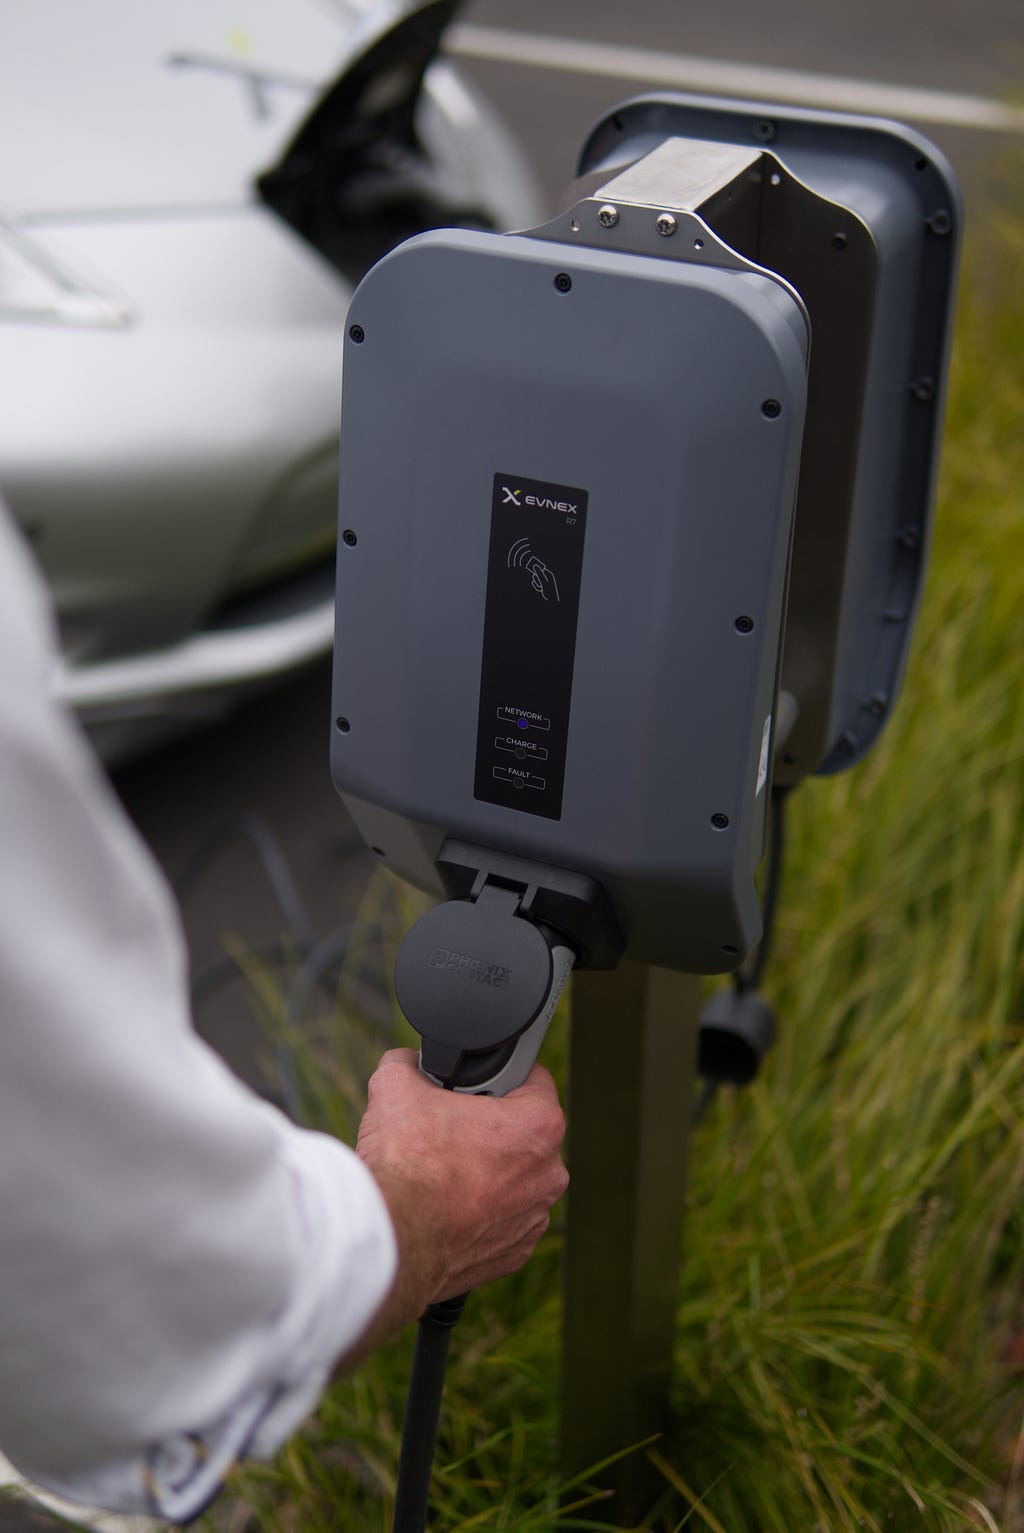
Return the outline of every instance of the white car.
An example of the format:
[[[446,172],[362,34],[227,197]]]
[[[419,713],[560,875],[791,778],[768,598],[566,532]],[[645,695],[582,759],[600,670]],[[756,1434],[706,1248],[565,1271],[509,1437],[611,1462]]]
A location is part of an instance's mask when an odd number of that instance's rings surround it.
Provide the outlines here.
[[[368,0],[121,0],[34,0],[5,8],[0,85],[0,493],[31,540],[56,599],[64,651],[55,689],[79,711],[109,758],[222,706],[248,689],[330,648],[340,374],[346,308],[354,281],[397,240],[436,223],[530,226],[541,214],[533,182],[515,146],[450,66],[434,54],[457,0],[377,4]]]

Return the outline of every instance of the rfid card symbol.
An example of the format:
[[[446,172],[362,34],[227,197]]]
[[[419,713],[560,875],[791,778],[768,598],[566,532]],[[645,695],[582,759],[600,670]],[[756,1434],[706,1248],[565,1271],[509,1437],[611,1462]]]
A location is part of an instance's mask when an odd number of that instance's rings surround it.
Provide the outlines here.
[[[527,538],[520,538],[510,546],[507,556],[507,565],[510,570],[524,570],[530,577],[531,587],[544,601],[561,602],[556,578],[553,571],[533,552]]]

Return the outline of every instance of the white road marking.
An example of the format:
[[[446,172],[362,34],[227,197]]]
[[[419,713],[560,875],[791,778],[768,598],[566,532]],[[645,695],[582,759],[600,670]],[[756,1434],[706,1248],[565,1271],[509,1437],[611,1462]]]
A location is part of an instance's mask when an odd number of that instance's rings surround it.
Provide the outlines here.
[[[961,128],[1024,134],[1024,109],[1002,104],[985,97],[720,60],[468,24],[453,26],[446,35],[447,50],[464,57],[733,96],[783,102]]]

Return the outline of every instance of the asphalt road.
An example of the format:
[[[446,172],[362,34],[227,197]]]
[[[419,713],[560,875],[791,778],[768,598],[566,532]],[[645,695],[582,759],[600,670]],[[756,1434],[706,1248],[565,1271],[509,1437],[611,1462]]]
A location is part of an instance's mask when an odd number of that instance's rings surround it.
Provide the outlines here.
[[[286,686],[239,710],[230,721],[142,760],[117,775],[116,784],[126,806],[173,882],[178,883],[198,855],[201,860],[180,890],[180,903],[194,972],[204,971],[225,949],[255,957],[280,939],[297,940],[253,841],[237,830],[239,820],[256,822],[282,850],[315,937],[324,938],[352,921],[378,861],[362,844],[332,787],[326,758],[330,715],[330,667],[324,663]],[[267,1052],[264,1012],[253,983],[241,976],[216,988],[197,1009],[197,1026],[237,1070],[262,1085],[252,1059]]]
[[[566,57],[554,40],[575,39],[660,55],[669,72],[655,64],[631,78],[599,73],[603,56],[610,70],[618,66],[605,50],[582,51],[575,68],[540,68],[480,58],[484,46],[501,53],[501,38],[470,37],[456,45],[468,74],[499,109],[529,153],[552,205],[572,176],[576,152],[588,128],[615,103],[687,75],[670,66],[677,60],[717,61],[732,68],[717,72],[714,93],[747,96],[741,65],[766,71],[764,100],[781,99],[772,82],[782,71],[834,78],[850,87],[841,94],[828,91],[817,103],[862,110],[855,87],[862,81],[900,87],[887,114],[909,117],[908,98],[915,91],[977,96],[997,102],[1024,104],[1024,9],[1017,0],[979,0],[968,7],[959,0],[862,0],[858,5],[822,5],[819,0],[777,0],[770,6],[747,0],[716,0],[715,4],[685,5],[679,0],[641,0],[626,7],[603,0],[474,0],[462,13],[468,34],[509,32],[551,39],[550,56]],[[969,196],[994,155],[1006,148],[998,135],[982,130],[967,131],[948,122],[915,120],[912,124],[928,134],[965,179]],[[509,57],[523,50],[507,47]]]
[[[474,24],[609,42],[617,45],[821,72],[833,75],[995,95],[1021,94],[1024,63],[1024,15],[1017,0],[975,0],[968,6],[961,0],[860,0],[857,5],[822,4],[820,0],[776,0],[769,6],[750,0],[714,0],[714,4],[683,4],[681,0],[640,0],[628,6],[595,0],[473,0],[464,8],[463,19]]]
[[[617,101],[662,84],[665,71],[678,57],[837,77],[849,82],[877,81],[953,96],[977,96],[1003,102],[1024,101],[1024,6],[1011,0],[860,0],[856,6],[823,5],[820,0],[778,0],[771,6],[735,0],[685,7],[677,0],[636,0],[631,6],[585,0],[479,0],[465,7],[463,30],[454,39],[465,70],[520,136],[552,205],[572,176],[576,150],[590,124]],[[268,827],[283,848],[318,934],[323,935],[350,920],[373,868],[333,792],[328,773],[329,677],[323,666],[241,710],[234,718],[119,772],[115,781],[127,807],[164,868],[176,875],[219,825],[241,814],[252,814]],[[228,942],[253,950],[281,934],[281,914],[249,842],[230,838],[184,898],[184,918],[194,960],[202,967]],[[203,1029],[240,1069],[249,1069],[256,1033],[245,985],[225,987],[200,1018]],[[940,121],[918,124],[954,162],[974,199],[986,170],[1008,141],[996,132]],[[634,77],[626,79],[605,50],[580,54],[572,67],[526,66],[503,34],[509,30],[532,37],[589,41],[659,55],[664,65],[634,57]],[[0,1533],[36,1533],[58,1524],[0,1500]],[[729,68],[715,76],[729,90]]]

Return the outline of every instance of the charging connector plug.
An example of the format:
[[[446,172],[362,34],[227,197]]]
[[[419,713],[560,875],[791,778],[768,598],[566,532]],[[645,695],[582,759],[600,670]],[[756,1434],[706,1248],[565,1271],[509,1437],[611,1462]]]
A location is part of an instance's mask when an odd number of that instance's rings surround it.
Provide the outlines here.
[[[396,958],[395,989],[402,1011],[421,1037],[421,1070],[440,1085],[454,1091],[504,1095],[526,1081],[573,966],[614,968],[623,950],[622,935],[603,888],[588,877],[451,839],[444,842],[436,862],[450,898],[427,912],[407,933]]]
[[[575,960],[575,951],[551,929],[518,915],[522,892],[487,883],[475,900],[452,900],[434,907],[409,931],[400,949],[395,970],[396,993],[403,1011],[422,1039],[420,1061],[424,1073],[449,1090],[503,1095],[523,1083],[531,1069]]]

